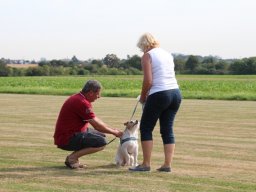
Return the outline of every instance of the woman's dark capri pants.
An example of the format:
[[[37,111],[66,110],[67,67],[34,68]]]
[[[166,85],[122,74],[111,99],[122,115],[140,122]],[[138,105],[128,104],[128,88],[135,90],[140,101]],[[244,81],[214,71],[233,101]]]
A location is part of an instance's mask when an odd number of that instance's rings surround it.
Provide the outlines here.
[[[73,138],[72,136],[71,138],[68,145],[64,146],[59,146],[60,149],[71,151],[77,151],[86,148],[96,148],[101,147],[106,145],[107,143],[105,136],[105,134],[93,129],[89,128],[88,128],[86,132],[82,132],[74,134]]]
[[[141,119],[140,129],[141,133],[141,141],[145,141],[152,140],[152,133],[158,119],[159,119],[160,125],[160,131],[162,139],[164,144],[174,144],[175,142],[175,138],[173,129],[173,125],[175,117],[176,114],[180,106],[182,98],[179,89],[172,89],[170,90],[162,91],[154,93],[151,95],[149,95],[146,101]]]

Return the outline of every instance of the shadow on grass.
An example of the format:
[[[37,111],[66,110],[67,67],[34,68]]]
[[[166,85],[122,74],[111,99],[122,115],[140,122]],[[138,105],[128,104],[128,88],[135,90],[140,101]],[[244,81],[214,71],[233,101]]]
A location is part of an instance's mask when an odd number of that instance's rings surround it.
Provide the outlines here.
[[[33,178],[38,176],[42,177],[45,176],[49,177],[54,176],[54,177],[73,176],[86,176],[84,175],[91,176],[89,175],[95,176],[104,174],[109,175],[113,175],[124,174],[128,172],[128,168],[126,167],[122,167],[120,168],[113,164],[106,164],[108,165],[91,166],[85,167],[87,168],[75,169],[71,169],[61,165],[51,166],[46,166],[24,167],[18,167],[4,168],[0,168],[0,179],[3,178],[17,179],[20,178]]]

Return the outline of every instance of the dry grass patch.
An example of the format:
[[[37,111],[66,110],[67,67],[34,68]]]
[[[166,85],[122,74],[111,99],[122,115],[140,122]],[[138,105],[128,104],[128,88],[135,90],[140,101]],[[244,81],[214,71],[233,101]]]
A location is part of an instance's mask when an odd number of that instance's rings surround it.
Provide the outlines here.
[[[8,67],[17,68],[23,68],[34,67],[38,67],[38,64],[7,64]]]
[[[112,165],[118,144],[118,139],[110,144],[104,151],[81,158],[81,162],[88,165],[88,169],[78,170],[70,170],[64,167],[63,161],[68,153],[58,149],[53,144],[53,135],[55,122],[62,103],[68,97],[60,96],[20,95],[0,94],[0,128],[1,132],[0,147],[0,181],[1,191],[91,191],[116,191],[120,192],[137,191],[159,191],[163,192],[176,191],[208,191],[212,192],[221,191],[251,192],[256,190],[255,180],[256,176],[256,145],[255,141],[256,135],[256,103],[248,101],[218,101],[196,100],[184,100],[175,123],[175,129],[177,145],[173,165],[173,170],[172,174],[159,173],[154,170],[163,163],[163,148],[159,133],[158,124],[154,132],[154,146],[152,160],[152,173],[131,173],[125,168],[117,168]],[[129,120],[136,103],[136,99],[120,98],[101,98],[93,104],[95,113],[107,123],[117,128],[124,129],[123,122]],[[140,106],[135,115],[136,120],[140,118],[141,109]],[[138,160],[142,160],[141,147]],[[114,137],[108,136],[109,141]]]

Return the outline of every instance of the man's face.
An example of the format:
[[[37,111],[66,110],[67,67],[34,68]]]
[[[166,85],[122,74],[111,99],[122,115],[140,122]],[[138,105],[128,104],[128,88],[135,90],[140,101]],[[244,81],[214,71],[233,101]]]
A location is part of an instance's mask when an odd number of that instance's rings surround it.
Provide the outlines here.
[[[89,98],[88,98],[90,102],[94,102],[96,100],[101,97],[101,90],[99,90],[95,92],[91,91],[89,93]]]

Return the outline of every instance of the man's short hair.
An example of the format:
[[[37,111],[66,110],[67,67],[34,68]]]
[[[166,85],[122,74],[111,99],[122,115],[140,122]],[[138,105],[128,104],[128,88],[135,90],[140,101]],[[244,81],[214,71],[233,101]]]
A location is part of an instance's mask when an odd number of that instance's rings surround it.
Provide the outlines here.
[[[90,91],[96,92],[101,89],[102,85],[101,87],[100,81],[99,83],[97,80],[88,80],[85,84],[82,90],[83,93],[86,93]]]

